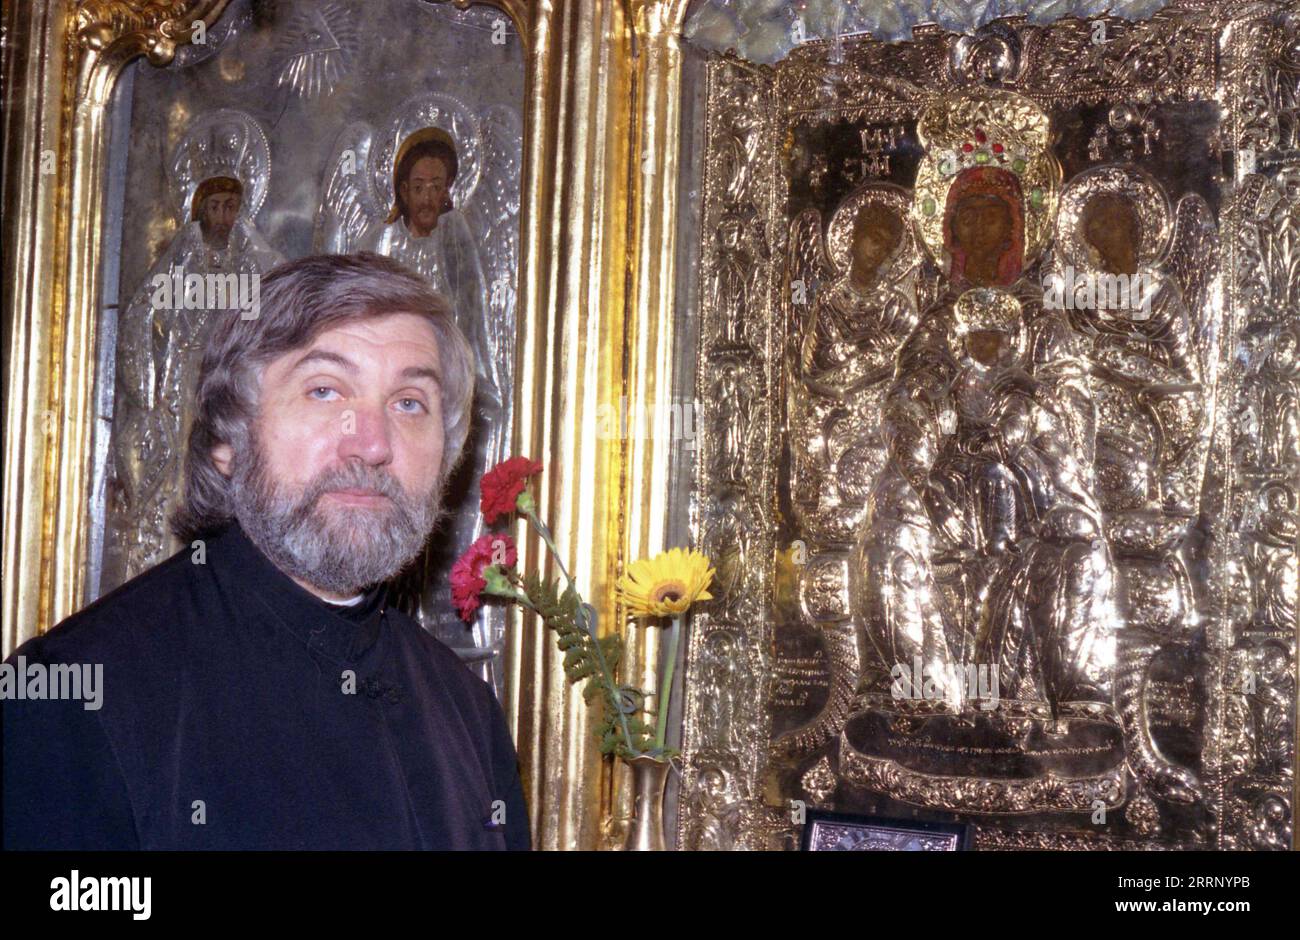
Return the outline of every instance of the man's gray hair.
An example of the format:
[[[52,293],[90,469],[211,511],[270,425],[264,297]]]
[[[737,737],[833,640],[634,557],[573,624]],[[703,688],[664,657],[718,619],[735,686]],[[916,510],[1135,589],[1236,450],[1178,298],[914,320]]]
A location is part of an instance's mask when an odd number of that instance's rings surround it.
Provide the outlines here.
[[[242,319],[238,310],[226,311],[207,338],[197,382],[194,416],[185,457],[183,504],[172,516],[171,528],[184,543],[223,526],[234,518],[230,479],[220,472],[212,459],[215,446],[228,443],[237,459],[248,459],[264,366],[288,352],[309,346],[320,333],[348,322],[403,313],[426,317],[435,332],[440,358],[442,408],[445,438],[440,475],[445,479],[461,456],[471,422],[475,366],[471,348],[457,325],[450,304],[418,275],[387,257],[369,253],[350,255],[322,255],[305,257],[277,267],[261,279],[260,306],[257,318]]]

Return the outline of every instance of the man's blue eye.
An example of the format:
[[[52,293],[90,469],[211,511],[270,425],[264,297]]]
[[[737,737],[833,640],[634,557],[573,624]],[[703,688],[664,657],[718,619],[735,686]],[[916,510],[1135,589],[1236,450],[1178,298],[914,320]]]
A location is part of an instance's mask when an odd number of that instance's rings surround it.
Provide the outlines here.
[[[422,402],[412,398],[406,398],[399,400],[399,404],[405,405],[408,404],[414,404],[419,410],[425,410]]]
[[[317,396],[317,392],[335,393],[335,390],[329,387],[322,386],[312,389],[309,393],[310,396],[317,397],[317,400],[326,400]]]

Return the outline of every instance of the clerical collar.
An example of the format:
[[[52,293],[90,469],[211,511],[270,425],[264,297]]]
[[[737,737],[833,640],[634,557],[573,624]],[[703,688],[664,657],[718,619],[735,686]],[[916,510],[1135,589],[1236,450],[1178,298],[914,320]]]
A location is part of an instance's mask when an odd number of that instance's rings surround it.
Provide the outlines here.
[[[381,613],[387,598],[387,588],[385,584],[379,584],[362,593],[353,604],[342,604],[315,597],[327,610],[338,616],[355,623],[367,623],[371,617]]]
[[[327,598],[322,598],[333,606],[340,607],[352,607],[361,602],[366,594],[362,592],[349,599],[337,601]]]
[[[237,596],[252,594],[288,630],[310,648],[342,662],[354,662],[375,645],[382,629],[387,601],[387,585],[379,584],[367,591],[361,601],[352,608],[331,604],[302,587],[270,561],[247,536],[237,522],[233,522],[210,540],[207,552],[208,563],[214,565],[219,576]]]

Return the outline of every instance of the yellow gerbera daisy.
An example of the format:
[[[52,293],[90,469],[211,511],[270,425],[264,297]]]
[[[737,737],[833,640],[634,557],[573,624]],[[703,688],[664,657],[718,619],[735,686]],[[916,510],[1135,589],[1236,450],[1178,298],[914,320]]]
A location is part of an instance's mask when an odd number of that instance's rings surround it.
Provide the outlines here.
[[[626,604],[632,616],[675,616],[686,612],[694,602],[713,599],[707,590],[715,573],[708,556],[692,549],[673,548],[650,559],[642,559],[630,563],[617,585],[619,599]]]

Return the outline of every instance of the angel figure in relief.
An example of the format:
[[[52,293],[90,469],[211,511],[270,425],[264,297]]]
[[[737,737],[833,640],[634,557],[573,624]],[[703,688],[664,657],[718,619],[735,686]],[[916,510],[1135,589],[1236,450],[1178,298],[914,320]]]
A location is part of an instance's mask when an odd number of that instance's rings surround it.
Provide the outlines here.
[[[1194,649],[1202,604],[1195,595],[1187,554],[1200,514],[1211,447],[1221,324],[1214,294],[1218,273],[1219,237],[1212,211],[1202,196],[1190,192],[1173,204],[1161,185],[1140,167],[1109,163],[1078,174],[1063,190],[1052,255],[1043,282],[1090,350],[1090,381],[1097,408],[1096,449],[1097,492],[1117,559],[1117,585],[1125,614],[1116,663],[1116,701],[1127,730],[1130,767],[1153,796],[1186,804],[1204,796],[1197,774],[1166,757],[1151,732],[1143,695],[1156,654],[1171,645]]]
[[[860,422],[852,416],[879,412],[899,347],[918,323],[919,250],[907,218],[910,196],[899,187],[875,182],[852,192],[842,201],[826,224],[816,209],[807,209],[792,221],[787,269],[789,297],[796,346],[790,351],[792,376],[790,414],[800,446],[794,451],[792,490],[809,533],[817,542],[848,542],[861,520],[873,478],[882,465],[878,423]]]
[[[260,125],[248,115],[232,109],[221,109],[198,116],[177,146],[167,169],[181,228],[147,274],[119,318],[115,383],[115,402],[103,588],[107,590],[141,573],[181,547],[167,526],[182,490],[183,456],[192,418],[193,388],[207,332],[220,316],[247,316],[256,280],[285,259],[267,243],[254,221],[264,201],[270,176],[269,146]]]
[[[466,661],[482,665],[485,679],[496,680],[490,665],[501,644],[504,625],[487,622],[494,614],[484,608],[468,637],[449,600],[445,575],[452,562],[484,530],[477,504],[478,482],[485,470],[506,457],[512,411],[509,402],[513,370],[515,274],[517,266],[520,121],[508,108],[494,106],[477,115],[451,96],[429,93],[401,104],[382,133],[363,123],[353,123],[341,134],[317,219],[314,248],[323,252],[371,251],[394,258],[426,278],[451,303],[457,322],[474,351],[476,366],[474,417],[464,459],[449,481],[446,502],[450,518],[443,531],[446,537],[433,540],[419,566],[397,585],[399,598],[425,626],[458,651]]]

